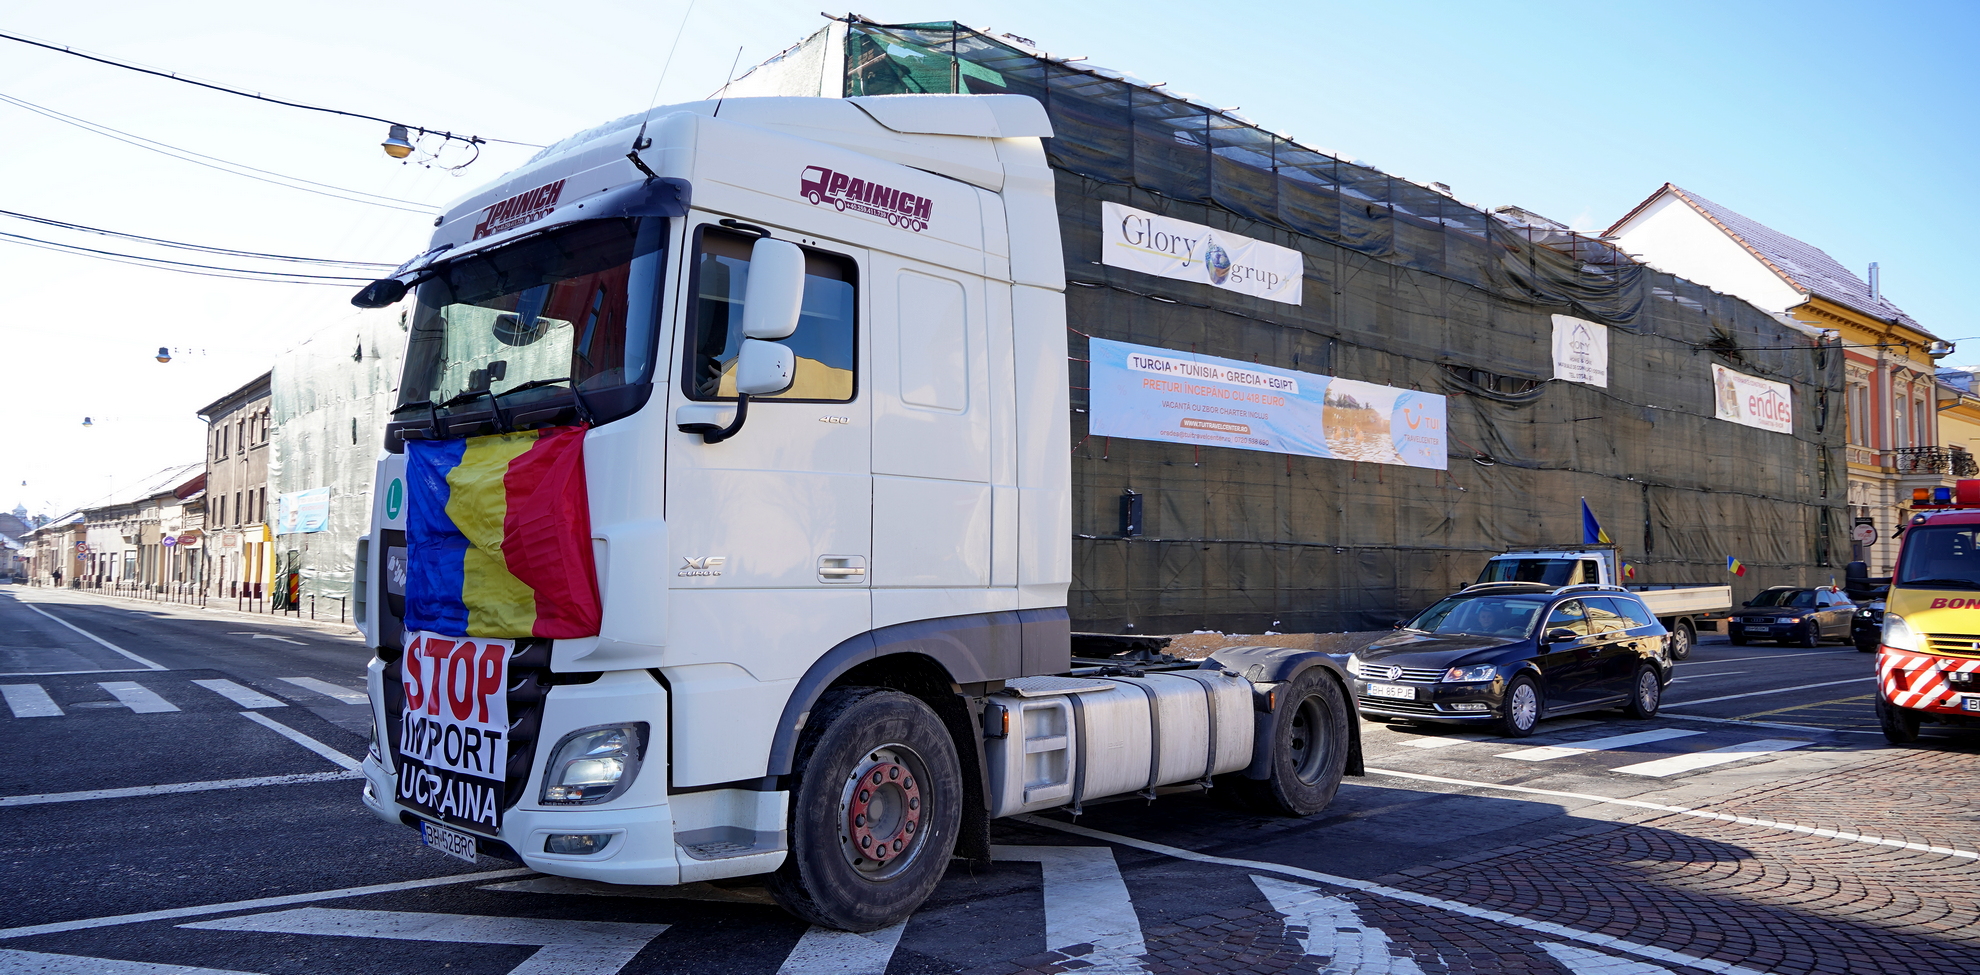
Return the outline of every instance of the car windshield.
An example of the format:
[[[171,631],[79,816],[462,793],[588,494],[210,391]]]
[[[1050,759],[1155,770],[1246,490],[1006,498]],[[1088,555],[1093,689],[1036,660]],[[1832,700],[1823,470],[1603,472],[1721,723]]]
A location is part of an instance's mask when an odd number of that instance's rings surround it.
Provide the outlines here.
[[[1816,605],[1815,594],[1812,590],[1793,589],[1771,589],[1760,592],[1749,605],[1756,607],[1812,608]]]
[[[412,316],[400,405],[429,403],[469,410],[487,408],[485,393],[500,394],[526,384],[549,385],[563,379],[587,392],[648,381],[668,223],[662,217],[586,221],[448,262],[418,290],[418,304]]]
[[[1544,595],[1536,596],[1456,595],[1443,600],[1424,611],[1405,625],[1411,629],[1437,633],[1516,637],[1527,636],[1548,598]]]
[[[1898,587],[1952,589],[1980,589],[1980,525],[1955,525],[1933,526],[1928,524],[1914,527],[1906,531],[1900,560],[1892,585]]]

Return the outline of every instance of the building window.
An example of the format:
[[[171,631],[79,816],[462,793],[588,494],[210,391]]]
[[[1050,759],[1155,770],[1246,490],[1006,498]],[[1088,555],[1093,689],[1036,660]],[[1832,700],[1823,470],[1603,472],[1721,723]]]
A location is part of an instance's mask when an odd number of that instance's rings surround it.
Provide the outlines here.
[[[1908,390],[1904,387],[1900,387],[1896,390],[1893,400],[1893,447],[1909,446],[1911,443],[1909,433],[1907,399]]]
[[[1871,425],[1869,406],[1870,400],[1867,381],[1853,376],[1847,387],[1846,404],[1849,443],[1859,446],[1870,446],[1869,432]]]
[[[1929,446],[1934,438],[1930,423],[1931,415],[1923,398],[1914,398],[1912,403],[1913,411],[1913,430],[1917,446]]]

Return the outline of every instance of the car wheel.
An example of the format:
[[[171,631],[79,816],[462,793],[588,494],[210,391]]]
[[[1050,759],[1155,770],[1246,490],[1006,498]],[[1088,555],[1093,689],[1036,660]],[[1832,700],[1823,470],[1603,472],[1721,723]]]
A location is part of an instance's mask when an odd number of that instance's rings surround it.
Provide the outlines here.
[[[1344,774],[1351,738],[1346,697],[1338,683],[1318,666],[1295,677],[1279,692],[1280,702],[1271,719],[1269,777],[1260,781],[1235,775],[1224,779],[1246,805],[1255,810],[1303,817],[1322,810],[1332,801]]]
[[[1799,646],[1806,648],[1814,648],[1819,646],[1821,641],[1820,624],[1812,619],[1806,626],[1805,630],[1801,633],[1797,642]]]
[[[1891,745],[1902,745],[1916,742],[1919,738],[1921,719],[1917,712],[1890,704],[1879,695],[1876,701],[1875,708],[1884,737]]]
[[[1649,663],[1639,664],[1631,689],[1631,696],[1624,708],[1625,714],[1632,719],[1646,720],[1654,717],[1660,707],[1662,683],[1656,668]]]
[[[1529,676],[1521,675],[1513,679],[1508,685],[1504,695],[1500,718],[1500,731],[1507,737],[1527,737],[1533,733],[1541,716],[1543,704],[1538,684]]]
[[[1748,642],[1748,637],[1740,633],[1730,633],[1728,639],[1731,644],[1737,646],[1745,646]]]
[[[1877,646],[1876,641],[1870,642],[1860,642],[1856,643],[1856,648],[1859,653],[1871,653],[1875,651]]]
[[[1680,622],[1676,627],[1670,631],[1667,646],[1668,654],[1673,661],[1680,661],[1687,659],[1690,655],[1695,639],[1692,629],[1688,623]]]
[[[854,932],[871,931],[906,919],[929,896],[947,871],[958,833],[963,791],[959,764],[952,741],[939,717],[922,701],[898,691],[856,686],[829,691],[814,708],[799,747],[791,802],[789,855],[767,883],[771,893],[783,908],[813,924]]]

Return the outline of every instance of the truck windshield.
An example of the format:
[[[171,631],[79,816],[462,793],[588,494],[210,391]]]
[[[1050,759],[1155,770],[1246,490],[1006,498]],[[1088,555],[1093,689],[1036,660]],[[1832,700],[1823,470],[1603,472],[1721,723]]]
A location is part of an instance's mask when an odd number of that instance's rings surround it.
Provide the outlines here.
[[[1508,558],[1489,561],[1477,579],[1477,583],[1506,582],[1533,582],[1555,587],[1573,584],[1600,582],[1594,561],[1553,558]]]
[[[649,217],[587,221],[445,263],[417,292],[399,404],[429,404],[461,410],[486,409],[486,398],[463,394],[504,392],[528,383],[564,379],[586,391],[643,383],[650,378],[657,309],[660,301],[667,219]]]
[[[1530,597],[1456,595],[1448,597],[1421,613],[1405,625],[1410,629],[1440,633],[1514,637],[1523,637],[1529,634],[1534,621],[1548,600],[1546,595]]]
[[[1928,524],[1911,528],[1905,533],[1902,552],[1892,585],[1898,587],[1937,589],[1980,589],[1980,525],[1959,525],[1933,526]]]

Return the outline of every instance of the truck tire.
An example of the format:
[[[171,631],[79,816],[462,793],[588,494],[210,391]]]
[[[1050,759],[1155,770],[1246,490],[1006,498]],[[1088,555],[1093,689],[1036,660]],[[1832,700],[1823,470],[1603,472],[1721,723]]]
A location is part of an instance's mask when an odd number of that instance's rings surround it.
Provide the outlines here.
[[[1876,700],[1875,708],[1884,737],[1892,745],[1914,744],[1920,737],[1921,718],[1917,712],[1887,703],[1879,694]]]
[[[1342,780],[1350,747],[1350,725],[1353,717],[1341,685],[1320,667],[1312,667],[1295,676],[1277,691],[1278,699],[1270,727],[1270,776],[1262,781],[1237,775],[1219,778],[1234,789],[1241,801],[1252,810],[1303,817],[1328,807]]]
[[[1534,731],[1540,718],[1544,712],[1544,702],[1538,685],[1530,675],[1523,674],[1516,677],[1508,684],[1504,693],[1499,731],[1505,736],[1514,738],[1530,736]]]
[[[782,867],[769,877],[768,888],[779,904],[791,913],[814,924],[854,932],[872,931],[907,919],[932,892],[946,872],[957,839],[963,792],[955,746],[939,717],[922,701],[898,691],[856,686],[828,691],[814,706],[795,755],[789,828],[790,850]]]
[[[1660,707],[1662,684],[1656,668],[1649,663],[1639,664],[1630,687],[1630,697],[1624,708],[1625,714],[1632,719],[1646,720],[1654,717]]]
[[[1668,652],[1672,660],[1681,661],[1688,658],[1697,640],[1691,622],[1681,620],[1670,631],[1670,638],[1668,642]]]

